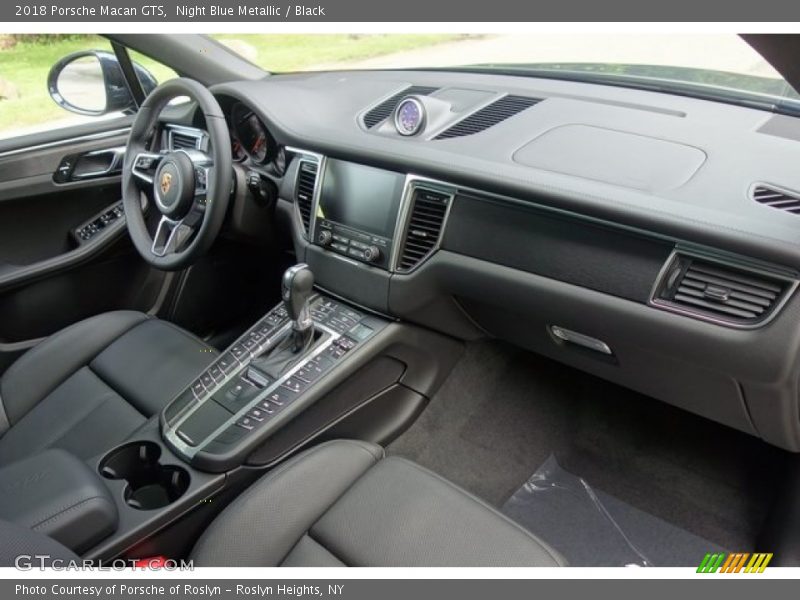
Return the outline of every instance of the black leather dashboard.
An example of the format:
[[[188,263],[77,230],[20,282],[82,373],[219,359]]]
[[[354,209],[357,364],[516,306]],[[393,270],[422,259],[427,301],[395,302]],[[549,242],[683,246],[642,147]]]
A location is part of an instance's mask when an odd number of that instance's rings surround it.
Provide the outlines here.
[[[218,85],[212,91],[240,99],[256,110],[279,142],[370,165],[411,172],[547,205],[792,267],[800,267],[800,247],[797,243],[797,216],[761,206],[747,197],[751,185],[760,181],[800,190],[800,176],[795,167],[800,148],[788,126],[780,127],[784,118],[767,112],[673,95],[570,82],[491,75],[436,72],[354,72],[274,76],[261,80]],[[367,130],[360,118],[379,101],[413,84],[534,96],[544,101],[479,134],[443,140],[384,135]],[[584,162],[592,157],[614,169],[603,181],[591,178],[578,164],[571,174],[521,163],[518,152],[555,129],[576,125],[628,134],[592,139],[593,148],[581,150]],[[629,156],[641,147],[641,139],[647,139],[650,174],[641,173],[642,166],[608,159],[609,155]],[[686,166],[662,146],[704,156],[703,164]],[[660,170],[671,171],[683,169],[680,177],[661,177]],[[575,143],[575,135],[562,137],[564,144]]]

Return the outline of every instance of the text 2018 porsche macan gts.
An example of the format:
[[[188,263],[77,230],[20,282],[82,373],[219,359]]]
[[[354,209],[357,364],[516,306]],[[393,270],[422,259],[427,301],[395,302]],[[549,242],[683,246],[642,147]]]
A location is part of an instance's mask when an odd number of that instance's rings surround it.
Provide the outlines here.
[[[771,565],[800,565],[800,296],[800,99],[790,87],[799,42],[794,35],[745,37],[772,65],[785,95],[669,71],[512,64],[465,67],[269,73],[206,36],[120,35],[110,37],[113,52],[85,52],[64,58],[50,71],[50,94],[64,107],[98,118],[0,140],[0,558],[8,566],[21,554],[96,562],[159,556],[211,566],[698,566],[707,553],[771,553]],[[180,75],[160,84],[127,51],[142,52]],[[101,81],[105,96],[95,108],[79,107],[84,88]]]

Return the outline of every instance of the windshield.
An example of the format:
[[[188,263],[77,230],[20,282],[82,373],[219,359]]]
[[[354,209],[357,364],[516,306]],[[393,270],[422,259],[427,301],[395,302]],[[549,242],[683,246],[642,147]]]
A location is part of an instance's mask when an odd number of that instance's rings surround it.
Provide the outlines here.
[[[448,69],[463,68],[498,71],[522,75],[566,78],[649,89],[744,103],[758,107],[800,114],[800,97],[774,69],[739,36],[732,34],[618,34],[442,35],[240,35],[226,34],[213,37],[247,59],[272,72],[327,70],[420,68]]]

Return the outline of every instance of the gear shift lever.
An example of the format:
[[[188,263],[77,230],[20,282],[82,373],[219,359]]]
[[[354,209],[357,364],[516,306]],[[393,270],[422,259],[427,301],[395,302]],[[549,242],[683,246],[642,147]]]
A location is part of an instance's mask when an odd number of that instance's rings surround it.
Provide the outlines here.
[[[310,268],[307,264],[301,263],[288,268],[283,275],[281,295],[285,307],[292,323],[293,351],[298,352],[305,347],[309,337],[313,334],[313,322],[309,309],[309,300],[313,291],[314,277]]]

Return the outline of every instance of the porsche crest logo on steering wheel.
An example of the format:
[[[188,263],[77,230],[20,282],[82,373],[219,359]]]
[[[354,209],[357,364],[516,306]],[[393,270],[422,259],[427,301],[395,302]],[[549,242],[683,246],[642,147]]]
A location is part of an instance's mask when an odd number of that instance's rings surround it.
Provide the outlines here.
[[[172,174],[167,172],[166,172],[161,175],[160,182],[160,187],[162,195],[166,195],[169,191],[171,187],[172,179]]]

